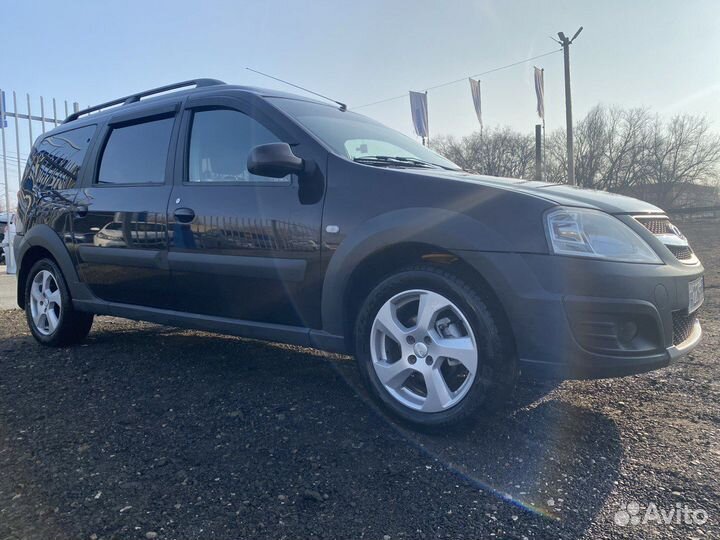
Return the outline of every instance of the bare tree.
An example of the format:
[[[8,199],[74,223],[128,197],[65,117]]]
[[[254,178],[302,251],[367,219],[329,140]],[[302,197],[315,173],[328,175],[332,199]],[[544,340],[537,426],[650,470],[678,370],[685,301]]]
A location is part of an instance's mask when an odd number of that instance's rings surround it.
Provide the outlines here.
[[[580,121],[575,130],[575,169],[576,181],[579,186],[591,188],[601,183],[603,174],[604,154],[607,137],[607,116],[605,111],[602,107],[598,106],[591,110],[585,118]]]
[[[648,183],[656,185],[661,204],[668,207],[672,207],[683,192],[683,186],[697,184],[718,185],[718,164],[720,160],[720,136],[711,132],[706,118],[685,115],[673,117],[666,127],[658,116],[652,125],[651,142],[648,152],[647,166],[649,174]]]
[[[626,109],[597,105],[576,126],[575,142],[576,178],[580,186],[634,195],[668,208],[684,204],[691,204],[698,194],[709,193],[720,183],[720,136],[712,132],[706,119],[687,115],[676,116],[666,123],[658,116],[652,116],[647,108]],[[528,178],[534,176],[534,141],[532,137],[503,128],[486,131],[482,136],[478,133],[459,139],[449,137],[436,140],[435,149],[468,171],[489,175]],[[562,183],[566,181],[566,163],[565,132],[561,129],[548,134],[546,150],[545,181]],[[696,194],[692,198],[687,195],[692,191]],[[709,187],[689,188],[696,185]]]
[[[625,192],[632,189],[634,185],[644,183],[647,175],[645,157],[649,141],[648,127],[650,119],[647,109],[640,108],[625,110],[612,107],[607,113],[606,118],[604,158],[604,172],[597,188],[617,192]]]
[[[530,178],[534,173],[534,142],[532,137],[515,132],[506,127],[499,129],[490,129],[481,134],[477,132],[458,140],[452,137],[442,137],[435,140],[433,145],[434,149],[469,172],[503,177]]]

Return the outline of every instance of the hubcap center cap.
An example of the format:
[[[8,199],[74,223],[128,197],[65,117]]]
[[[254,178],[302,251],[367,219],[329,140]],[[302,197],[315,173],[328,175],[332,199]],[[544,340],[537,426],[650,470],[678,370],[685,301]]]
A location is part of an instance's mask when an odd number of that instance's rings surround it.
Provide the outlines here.
[[[426,345],[422,342],[416,342],[414,345],[413,350],[415,355],[419,358],[424,358],[428,353],[428,349]]]

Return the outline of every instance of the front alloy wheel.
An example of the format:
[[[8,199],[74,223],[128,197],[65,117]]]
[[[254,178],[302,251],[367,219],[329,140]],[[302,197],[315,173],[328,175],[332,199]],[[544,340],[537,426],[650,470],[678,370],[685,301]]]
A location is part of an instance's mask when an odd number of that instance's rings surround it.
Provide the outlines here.
[[[371,392],[385,408],[398,417],[419,427],[436,427],[456,424],[475,418],[482,405],[497,406],[512,394],[518,373],[514,344],[500,309],[487,291],[438,266],[422,264],[403,270],[384,279],[367,296],[357,316],[354,335],[356,356],[360,373]]]
[[[376,315],[371,331],[371,354],[374,371],[388,393],[407,408],[427,413],[433,413],[449,409],[461,401],[468,392],[475,378],[478,364],[478,354],[476,342],[471,326],[458,306],[441,294],[429,290],[415,289],[396,294],[384,303]]]

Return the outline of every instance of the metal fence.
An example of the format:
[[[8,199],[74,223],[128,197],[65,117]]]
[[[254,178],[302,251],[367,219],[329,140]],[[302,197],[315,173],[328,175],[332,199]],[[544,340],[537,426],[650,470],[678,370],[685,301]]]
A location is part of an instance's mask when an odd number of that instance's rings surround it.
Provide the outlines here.
[[[13,212],[16,205],[10,197],[18,191],[22,176],[25,163],[30,153],[35,137],[60,124],[69,113],[79,110],[79,104],[73,101],[70,107],[67,100],[60,103],[54,98],[47,100],[40,95],[39,100],[33,100],[29,94],[25,94],[24,103],[19,104],[18,95],[14,90],[10,95],[0,88],[0,136],[2,168],[2,188],[3,203],[0,211],[9,213]],[[6,254],[12,257],[12,238],[6,238],[9,243],[9,247]],[[38,111],[34,115],[33,110]]]

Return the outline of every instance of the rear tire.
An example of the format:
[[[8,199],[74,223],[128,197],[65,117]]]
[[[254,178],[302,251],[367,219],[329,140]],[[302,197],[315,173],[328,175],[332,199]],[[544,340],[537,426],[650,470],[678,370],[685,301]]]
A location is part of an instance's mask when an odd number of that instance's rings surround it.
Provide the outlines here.
[[[88,334],[92,326],[94,315],[90,313],[79,312],[74,309],[67,285],[60,269],[54,261],[48,258],[44,258],[35,263],[28,274],[25,286],[25,308],[27,323],[34,338],[43,345],[57,347],[72,345],[81,342]]]
[[[395,416],[418,427],[441,427],[459,424],[475,418],[482,407],[495,407],[512,396],[518,374],[514,345],[501,314],[490,297],[452,273],[431,265],[420,265],[402,271],[385,279],[370,292],[358,315],[355,328],[356,357],[361,375],[372,394]]]

